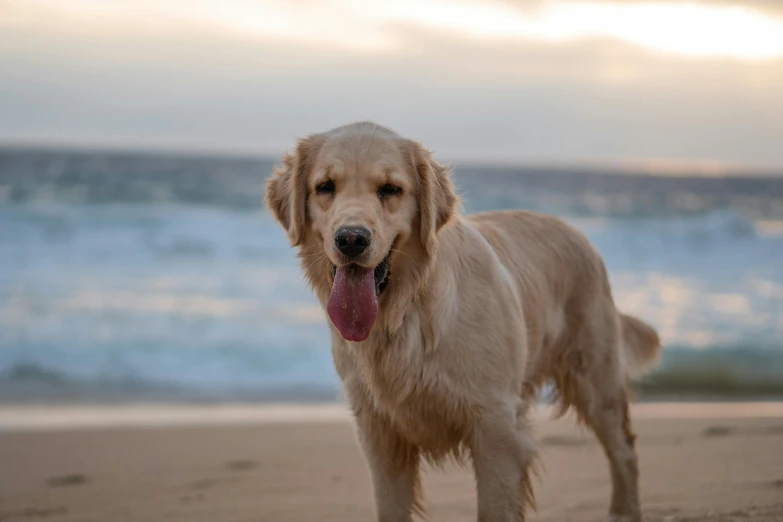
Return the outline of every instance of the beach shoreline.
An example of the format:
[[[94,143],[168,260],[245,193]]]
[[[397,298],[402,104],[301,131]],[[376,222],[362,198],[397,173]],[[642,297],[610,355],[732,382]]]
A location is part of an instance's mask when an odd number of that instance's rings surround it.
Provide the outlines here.
[[[0,432],[72,430],[139,427],[162,428],[181,426],[208,426],[335,422],[351,422],[351,414],[346,404],[335,401],[314,403],[306,402],[230,402],[221,403],[175,402],[131,402],[122,404],[78,403],[49,404],[45,403],[0,404]],[[652,401],[638,402],[631,405],[633,419],[700,419],[783,418],[783,401]],[[548,421],[555,410],[548,404],[539,404],[531,410],[532,422]]]

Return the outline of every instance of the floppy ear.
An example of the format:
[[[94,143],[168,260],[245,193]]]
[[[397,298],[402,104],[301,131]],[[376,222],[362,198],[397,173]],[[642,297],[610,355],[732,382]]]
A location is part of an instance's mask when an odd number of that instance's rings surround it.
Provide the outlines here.
[[[450,176],[449,167],[438,164],[433,158],[430,151],[417,143],[411,141],[414,168],[418,176],[419,190],[419,206],[421,226],[420,235],[422,244],[427,255],[432,255],[437,245],[437,233],[455,214],[458,201]]]
[[[293,154],[285,153],[282,159],[282,167],[274,167],[272,176],[267,180],[264,199],[267,206],[281,225],[286,229],[292,246],[297,246],[303,244],[305,238],[307,217],[306,208],[308,191],[307,186],[307,176],[323,142],[322,138],[318,136],[312,136],[300,140]]]

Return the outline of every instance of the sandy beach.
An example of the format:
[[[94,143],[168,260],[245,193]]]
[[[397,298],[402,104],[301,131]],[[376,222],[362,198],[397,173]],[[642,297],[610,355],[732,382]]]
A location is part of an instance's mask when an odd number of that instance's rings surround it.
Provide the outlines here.
[[[348,415],[341,406],[291,407],[114,407],[101,408],[0,408],[0,521],[101,521],[373,521],[373,504],[368,477]],[[699,521],[783,522],[783,403],[726,404],[636,404],[633,413],[637,431],[645,519],[650,522]],[[573,420],[549,421],[546,409],[537,411],[535,425],[541,449],[542,472],[535,486],[539,507],[530,521],[597,521],[604,516],[609,496],[608,468],[600,448],[589,433],[574,426]],[[470,470],[448,467],[444,470],[427,469],[425,476],[428,509],[433,521],[474,521],[475,497]]]

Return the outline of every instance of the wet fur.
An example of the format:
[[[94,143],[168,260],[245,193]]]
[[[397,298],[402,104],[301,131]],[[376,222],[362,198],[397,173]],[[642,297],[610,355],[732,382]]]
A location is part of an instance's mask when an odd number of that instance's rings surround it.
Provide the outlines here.
[[[265,201],[296,246],[306,278],[325,309],[332,283],[331,264],[339,262],[329,244],[330,231],[341,224],[360,224],[371,229],[378,249],[367,255],[369,264],[392,249],[390,286],[379,297],[379,315],[368,339],[360,343],[346,342],[330,322],[333,359],[355,418],[358,438],[370,470],[379,521],[408,521],[423,511],[419,468],[422,458],[437,464],[450,457],[473,464],[478,490],[478,520],[482,522],[521,521],[533,500],[530,472],[536,452],[526,415],[543,383],[554,382],[561,414],[573,408],[579,420],[592,428],[607,453],[612,477],[611,521],[641,521],[635,439],[628,410],[628,379],[656,360],[660,349],[657,333],[641,320],[617,312],[602,258],[581,233],[555,217],[520,211],[487,212],[463,216],[447,168],[437,163],[423,146],[375,124],[360,122],[303,138],[267,181]],[[405,195],[391,204],[374,201],[372,190],[387,175],[405,184]],[[313,194],[313,183],[325,175],[335,176],[346,189],[330,201]]]

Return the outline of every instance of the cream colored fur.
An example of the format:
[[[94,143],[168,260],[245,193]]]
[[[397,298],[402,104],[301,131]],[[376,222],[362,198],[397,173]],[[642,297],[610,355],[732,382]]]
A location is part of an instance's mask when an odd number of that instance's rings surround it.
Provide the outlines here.
[[[609,512],[611,521],[641,521],[637,460],[629,415],[627,379],[657,358],[660,346],[656,332],[640,320],[617,312],[602,258],[581,233],[557,218],[519,210],[462,215],[447,169],[436,162],[424,147],[373,123],[360,122],[304,138],[267,182],[265,201],[298,250],[306,277],[325,309],[332,283],[331,265],[345,263],[331,238],[341,225],[361,225],[372,231],[372,245],[360,263],[375,267],[391,249],[389,285],[379,297],[379,315],[368,339],[360,343],[346,342],[330,322],[333,359],[355,417],[357,432],[372,478],[379,522],[403,522],[422,512],[419,465],[422,458],[435,462],[451,456],[472,462],[477,484],[479,522],[521,522],[533,497],[529,474],[536,450],[525,416],[542,384],[553,381],[562,412],[573,407],[579,419],[591,427],[606,451],[610,466],[613,489]],[[402,188],[401,196],[379,198],[378,186],[391,182]],[[328,179],[335,184],[335,194],[318,194],[314,188]]]

